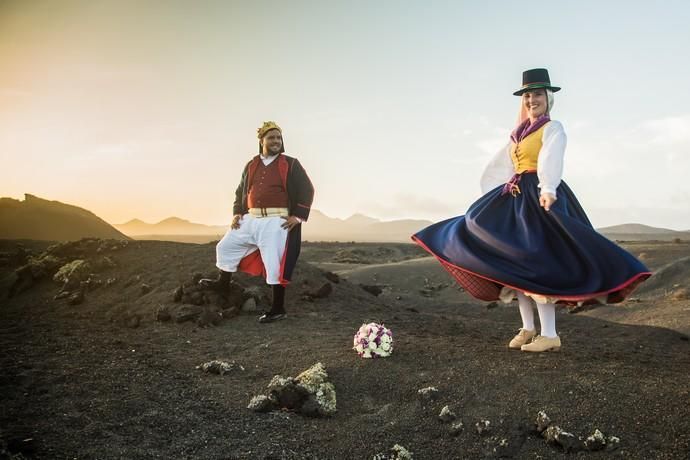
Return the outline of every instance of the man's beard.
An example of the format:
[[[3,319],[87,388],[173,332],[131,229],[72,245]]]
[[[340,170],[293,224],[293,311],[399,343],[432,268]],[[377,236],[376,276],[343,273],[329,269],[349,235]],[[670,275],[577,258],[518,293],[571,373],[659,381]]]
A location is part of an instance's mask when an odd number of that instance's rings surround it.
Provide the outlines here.
[[[281,153],[283,150],[283,145],[281,142],[281,144],[274,146],[267,146],[265,149],[266,153],[264,155],[271,156]]]

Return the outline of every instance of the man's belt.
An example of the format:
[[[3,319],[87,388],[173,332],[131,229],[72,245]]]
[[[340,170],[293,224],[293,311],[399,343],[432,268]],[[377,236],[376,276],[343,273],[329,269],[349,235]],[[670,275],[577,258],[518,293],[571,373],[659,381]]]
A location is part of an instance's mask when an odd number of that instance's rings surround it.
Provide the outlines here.
[[[288,217],[289,215],[288,208],[249,208],[249,214],[255,217],[261,218],[264,217]]]

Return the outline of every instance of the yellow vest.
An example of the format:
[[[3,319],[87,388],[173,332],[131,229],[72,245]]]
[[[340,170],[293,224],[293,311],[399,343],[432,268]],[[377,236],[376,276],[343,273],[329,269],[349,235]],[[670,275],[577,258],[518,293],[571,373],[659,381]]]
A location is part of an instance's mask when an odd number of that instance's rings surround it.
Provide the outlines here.
[[[511,158],[516,173],[521,173],[528,170],[536,170],[537,168],[539,153],[542,147],[542,142],[543,132],[548,123],[547,123],[536,131],[530,134],[520,142],[511,144]]]

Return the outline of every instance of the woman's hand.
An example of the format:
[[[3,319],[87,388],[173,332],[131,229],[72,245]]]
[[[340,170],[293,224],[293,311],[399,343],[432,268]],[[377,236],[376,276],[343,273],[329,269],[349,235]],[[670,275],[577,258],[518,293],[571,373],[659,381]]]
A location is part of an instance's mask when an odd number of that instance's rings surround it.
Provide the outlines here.
[[[238,215],[234,215],[233,218],[231,225],[231,229],[239,229],[240,227],[240,223],[242,216],[241,214],[236,214]]]
[[[539,200],[540,206],[544,208],[546,210],[544,211],[549,211],[551,206],[557,199],[553,194],[547,193],[545,193],[540,195],[540,199]]]

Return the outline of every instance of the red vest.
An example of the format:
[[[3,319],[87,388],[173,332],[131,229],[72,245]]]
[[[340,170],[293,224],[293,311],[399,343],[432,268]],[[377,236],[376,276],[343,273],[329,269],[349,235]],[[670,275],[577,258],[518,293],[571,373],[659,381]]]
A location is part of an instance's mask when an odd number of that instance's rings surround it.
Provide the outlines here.
[[[284,187],[278,166],[278,157],[267,166],[260,161],[249,185],[248,194],[248,208],[265,208],[274,207],[287,208],[289,201],[287,192]]]

